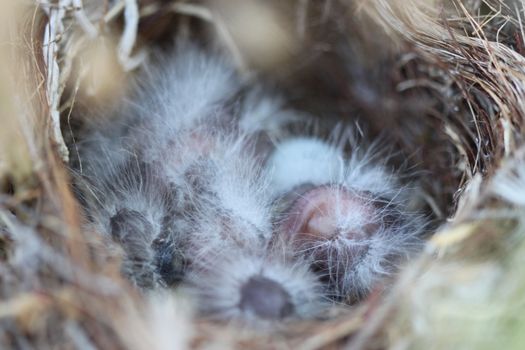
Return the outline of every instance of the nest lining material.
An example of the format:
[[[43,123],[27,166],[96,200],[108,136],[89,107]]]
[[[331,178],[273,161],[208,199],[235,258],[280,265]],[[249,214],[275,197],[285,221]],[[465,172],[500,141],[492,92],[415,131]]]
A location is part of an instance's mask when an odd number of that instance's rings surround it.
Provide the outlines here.
[[[0,344],[2,348],[148,349],[155,348],[256,347],[325,348],[462,348],[521,348],[525,345],[523,254],[525,179],[523,138],[524,94],[522,3],[511,1],[456,1],[380,0],[328,1],[322,4],[301,0],[287,3],[227,1],[212,2],[148,1],[71,0],[24,2],[2,0],[2,42],[8,43],[0,52],[2,106],[0,136]],[[92,95],[115,95],[125,81],[124,72],[108,83],[101,77],[109,71],[132,71],[152,49],[174,35],[191,35],[196,26],[200,35],[214,35],[232,55],[244,75],[257,70],[280,82],[290,66],[311,59],[314,67],[329,68],[330,56],[316,60],[319,44],[346,41],[347,47],[334,55],[354,59],[355,66],[372,75],[388,78],[380,98],[393,97],[394,103],[372,110],[353,89],[330,100],[321,100],[314,106],[295,101],[296,105],[315,110],[350,98],[359,108],[344,111],[343,116],[354,113],[367,122],[372,133],[382,128],[380,115],[389,112],[394,145],[420,163],[431,175],[424,185],[434,214],[450,218],[430,241],[423,255],[404,270],[394,288],[385,297],[375,298],[350,311],[342,311],[334,319],[290,325],[277,334],[235,330],[195,319],[178,296],[167,296],[160,301],[139,295],[119,275],[119,262],[94,233],[81,231],[79,206],[71,194],[66,164],[71,154],[62,135],[73,136],[72,107],[89,102]],[[280,35],[281,41],[264,40],[265,31],[239,30],[246,25],[235,11],[241,9],[261,15],[260,26]],[[296,73],[312,84],[320,80],[314,68]],[[267,55],[251,54],[253,41],[264,44]],[[406,109],[401,100],[412,106],[420,98],[430,102],[422,108]],[[378,72],[377,63],[388,63],[389,73]],[[370,84],[366,77],[355,84]],[[348,74],[359,78],[359,71]],[[293,85],[303,81],[291,79]]]

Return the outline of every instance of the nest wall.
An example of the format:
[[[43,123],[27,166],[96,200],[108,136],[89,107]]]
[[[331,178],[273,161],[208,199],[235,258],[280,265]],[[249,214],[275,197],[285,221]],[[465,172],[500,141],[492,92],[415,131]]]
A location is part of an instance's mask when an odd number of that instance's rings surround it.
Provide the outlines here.
[[[0,53],[1,80],[0,181],[0,345],[4,348],[144,349],[159,348],[340,348],[360,349],[393,348],[521,348],[524,344],[523,294],[525,279],[523,272],[525,183],[523,136],[525,62],[522,21],[523,5],[518,1],[431,1],[419,0],[287,1],[114,1],[106,0],[17,2],[4,0],[0,34],[5,44]],[[120,276],[119,255],[109,251],[97,233],[82,229],[82,212],[72,192],[68,169],[75,156],[75,143],[82,135],[86,109],[107,110],[126,88],[126,83],[149,53],[170,48],[175,36],[219,46],[233,58],[241,74],[281,91],[290,106],[316,116],[319,126],[328,130],[341,123],[360,124],[372,137],[383,137],[397,149],[396,166],[407,161],[422,171],[423,200],[436,226],[424,252],[401,272],[391,291],[355,307],[338,312],[334,319],[294,324],[275,333],[233,330],[230,326],[200,321],[176,294],[159,299],[143,297]]]

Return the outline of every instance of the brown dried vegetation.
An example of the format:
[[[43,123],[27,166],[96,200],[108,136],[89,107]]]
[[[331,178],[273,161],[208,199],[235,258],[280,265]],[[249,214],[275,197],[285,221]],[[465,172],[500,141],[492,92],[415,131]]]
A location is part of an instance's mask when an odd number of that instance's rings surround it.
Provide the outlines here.
[[[1,0],[0,5],[0,249],[0,347],[18,349],[78,349],[227,348],[376,349],[521,348],[525,343],[523,255],[524,243],[522,174],[525,107],[525,50],[523,22],[524,3],[510,0],[394,0],[260,1],[224,0],[216,1],[134,0]],[[396,147],[399,163],[407,159],[426,173],[422,184],[429,210],[440,224],[423,255],[404,270],[391,291],[350,309],[334,310],[333,319],[289,325],[274,334],[260,333],[197,320],[175,295],[162,300],[163,304],[140,295],[120,276],[118,255],[108,250],[95,232],[85,232],[81,226],[81,212],[69,186],[68,163],[75,155],[75,135],[81,134],[83,108],[95,104],[101,109],[124,90],[126,79],[150,52],[169,46],[176,35],[206,42],[214,39],[231,55],[241,73],[280,88],[291,106],[318,116],[320,126],[356,121],[372,135],[382,135]]]

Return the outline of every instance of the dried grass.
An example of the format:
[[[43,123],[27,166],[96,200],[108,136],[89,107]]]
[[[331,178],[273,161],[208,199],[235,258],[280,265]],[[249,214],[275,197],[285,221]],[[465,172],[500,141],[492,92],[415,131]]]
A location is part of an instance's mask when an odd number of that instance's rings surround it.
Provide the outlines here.
[[[524,123],[525,111],[523,2],[517,1],[362,0],[317,2],[301,0],[287,3],[227,1],[214,2],[146,1],[72,0],[7,1],[1,1],[0,102],[0,344],[1,348],[42,349],[260,348],[435,349],[522,349],[525,345],[524,294],[525,206]],[[294,104],[346,118],[354,113],[374,133],[387,126],[395,145],[429,173],[425,186],[428,204],[437,218],[449,219],[439,227],[422,255],[402,272],[395,286],[386,296],[375,296],[352,310],[338,310],[333,319],[289,325],[273,335],[197,320],[178,295],[152,300],[135,292],[119,274],[119,256],[107,248],[95,233],[81,230],[81,213],[70,188],[66,162],[74,150],[75,134],[82,117],[80,106],[119,96],[127,72],[133,70],[153,48],[175,35],[191,35],[195,29],[199,34],[215,37],[231,54],[241,71],[281,83],[288,76],[287,85],[305,96]],[[309,101],[308,91],[319,87],[320,77],[333,73],[332,56],[349,51],[350,73],[336,64],[336,73],[354,79],[348,94],[340,93],[334,98]],[[357,93],[364,83],[381,92],[371,103]],[[256,30],[241,31],[264,8],[264,16]],[[322,81],[321,89],[340,91],[338,81]],[[355,107],[342,111],[333,108],[342,101]],[[260,43],[265,55],[253,51],[253,41]],[[345,42],[346,50],[338,51],[337,42]],[[368,80],[382,78],[380,88]],[[277,34],[283,40],[264,40]]]

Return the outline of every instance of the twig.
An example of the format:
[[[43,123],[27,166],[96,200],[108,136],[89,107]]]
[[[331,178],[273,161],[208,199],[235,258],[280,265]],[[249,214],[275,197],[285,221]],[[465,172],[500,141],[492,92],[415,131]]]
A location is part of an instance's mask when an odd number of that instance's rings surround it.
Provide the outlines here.
[[[125,0],[124,5],[124,28],[118,47],[118,58],[125,71],[133,70],[141,64],[147,56],[145,51],[141,51],[134,56],[131,55],[135,44],[138,31],[139,17],[139,8],[136,0]]]
[[[337,341],[349,335],[358,330],[363,326],[363,319],[362,315],[354,315],[349,319],[335,324],[327,329],[326,331],[318,332],[301,343],[299,347],[304,350],[313,350],[320,349]]]
[[[71,5],[71,0],[59,0],[58,6],[43,7],[48,14],[49,20],[45,27],[43,43],[43,50],[44,60],[47,68],[46,85],[46,95],[51,119],[52,139],[56,145],[61,159],[66,163],[69,159],[69,152],[66,146],[61,132],[59,106],[61,96],[60,69],[58,62],[59,48],[59,43],[63,37],[64,29],[63,21],[66,14],[66,7]]]
[[[74,11],[74,15],[76,19],[78,24],[83,30],[90,39],[95,39],[98,35],[98,31],[96,27],[91,23],[83,9],[83,0],[72,0],[72,2],[75,7]]]
[[[218,34],[230,52],[239,70],[243,72],[247,72],[247,66],[240,51],[226,25],[222,19],[208,8],[203,6],[183,3],[176,3],[172,5],[172,10],[177,13],[183,14],[195,17],[211,23],[215,26]]]

